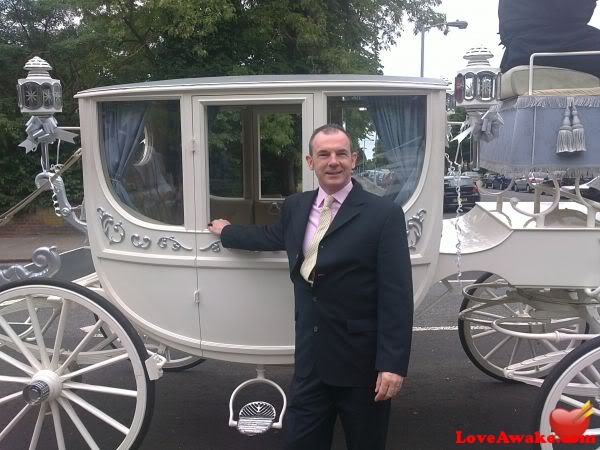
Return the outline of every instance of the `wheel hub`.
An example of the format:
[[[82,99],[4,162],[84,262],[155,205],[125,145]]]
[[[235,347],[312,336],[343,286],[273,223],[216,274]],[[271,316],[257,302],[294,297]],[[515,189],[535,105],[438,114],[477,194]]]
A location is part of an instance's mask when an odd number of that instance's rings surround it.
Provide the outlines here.
[[[48,384],[42,381],[34,381],[23,389],[23,396],[25,400],[28,404],[32,406],[37,405],[48,399],[50,393],[50,389]]]
[[[59,395],[62,388],[62,385],[57,374],[48,370],[41,370],[33,377],[31,382],[23,389],[22,394],[25,402],[32,406],[41,404],[41,403],[50,399],[54,399]]]

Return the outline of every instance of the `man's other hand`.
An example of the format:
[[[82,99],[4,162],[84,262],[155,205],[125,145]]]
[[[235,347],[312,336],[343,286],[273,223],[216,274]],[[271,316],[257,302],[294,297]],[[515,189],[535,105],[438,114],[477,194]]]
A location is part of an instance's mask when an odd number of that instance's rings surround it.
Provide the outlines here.
[[[379,401],[388,400],[396,396],[400,390],[402,386],[404,378],[397,374],[389,372],[379,372],[376,383],[375,392],[376,392],[375,401]]]

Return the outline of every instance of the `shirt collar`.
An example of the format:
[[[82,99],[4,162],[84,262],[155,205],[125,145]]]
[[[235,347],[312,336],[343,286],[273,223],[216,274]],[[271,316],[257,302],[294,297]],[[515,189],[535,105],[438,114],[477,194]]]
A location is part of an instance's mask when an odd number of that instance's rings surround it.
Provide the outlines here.
[[[351,179],[343,188],[336,192],[332,194],[336,202],[341,205],[345,200],[349,194],[353,186]],[[321,207],[325,198],[329,195],[319,186],[316,201],[316,206]]]

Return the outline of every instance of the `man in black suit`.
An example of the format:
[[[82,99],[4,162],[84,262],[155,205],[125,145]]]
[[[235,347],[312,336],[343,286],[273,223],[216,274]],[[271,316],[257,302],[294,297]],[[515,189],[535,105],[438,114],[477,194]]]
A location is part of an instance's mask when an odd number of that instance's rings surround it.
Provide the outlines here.
[[[405,220],[402,207],[365,191],[351,177],[358,156],[351,148],[351,138],[339,125],[325,125],[315,130],[309,142],[307,162],[319,181],[318,190],[292,195],[285,200],[279,221],[271,226],[232,225],[226,220],[212,220],[209,230],[220,236],[223,247],[253,250],[286,250],[295,294],[295,372],[291,387],[290,403],[285,418],[286,448],[297,450],[326,450],[330,448],[335,420],[339,414],[348,448],[354,450],[383,450],[385,446],[391,399],[398,394],[407,371],[411,341],[413,310],[413,298],[410,255],[407,244]]]

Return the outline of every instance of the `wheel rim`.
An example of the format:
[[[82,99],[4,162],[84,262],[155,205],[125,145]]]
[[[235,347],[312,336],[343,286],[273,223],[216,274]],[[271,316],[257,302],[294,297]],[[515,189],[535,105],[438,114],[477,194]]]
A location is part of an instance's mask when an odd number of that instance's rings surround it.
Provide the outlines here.
[[[547,436],[552,434],[550,423],[550,415],[554,409],[559,408],[570,410],[582,407],[589,399],[596,412],[590,418],[590,423],[586,434],[597,436],[594,448],[600,444],[600,414],[599,410],[600,400],[599,388],[600,384],[600,340],[594,338],[594,342],[588,342],[575,350],[558,363],[552,373],[544,383],[541,388],[536,406],[536,424],[534,428],[539,429],[540,433]],[[579,444],[569,444],[543,443],[540,447],[544,450],[582,448]],[[584,448],[590,448],[589,444]]]
[[[0,342],[5,345],[0,347],[0,402],[3,412],[0,422],[0,448],[37,448],[43,441],[44,449],[50,444],[59,449],[99,448],[103,449],[128,449],[137,441],[147,421],[148,393],[149,389],[143,362],[130,333],[106,308],[75,291],[51,284],[27,284],[0,291]],[[100,328],[108,329],[119,338],[120,349],[102,350],[104,337],[98,332]],[[10,325],[24,320],[28,315],[32,329],[27,340]],[[37,390],[46,392],[38,402],[26,402]],[[27,444],[23,447],[23,432],[33,430]],[[98,317],[98,321],[88,321],[94,316]]]
[[[554,351],[570,348],[578,343],[573,341],[562,343],[554,343],[546,339],[538,339],[534,340],[510,336],[501,333],[491,327],[491,321],[505,317],[529,318],[535,311],[534,307],[518,302],[512,301],[507,296],[508,284],[503,287],[495,288],[484,287],[472,289],[469,293],[478,297],[491,300],[487,302],[479,302],[465,298],[461,307],[461,313],[458,323],[461,343],[465,352],[472,362],[483,372],[497,379],[508,382],[514,381],[506,377],[504,370],[509,365]],[[544,328],[545,332],[559,330],[565,332],[574,332],[583,333],[585,329],[585,320],[574,317],[572,321],[564,321],[559,325]],[[476,283],[485,283],[497,282],[501,285],[504,280],[492,274],[485,274]],[[549,365],[539,368],[533,375],[537,377],[545,376],[552,367]],[[523,323],[515,326],[515,331],[530,331],[530,325]]]

